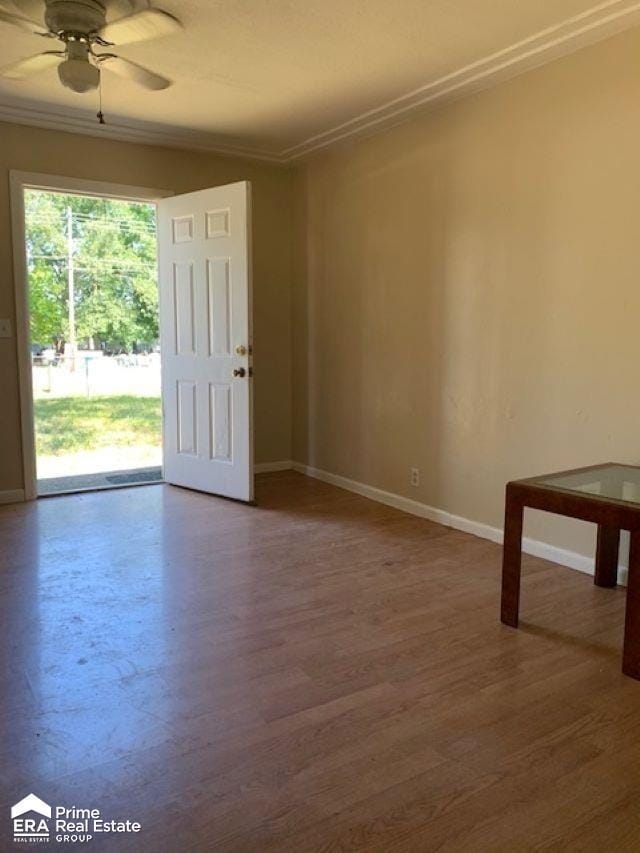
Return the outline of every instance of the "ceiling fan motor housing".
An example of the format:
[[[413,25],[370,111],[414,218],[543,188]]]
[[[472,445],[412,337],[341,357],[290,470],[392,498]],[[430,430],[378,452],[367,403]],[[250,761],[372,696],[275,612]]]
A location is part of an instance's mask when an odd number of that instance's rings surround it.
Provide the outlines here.
[[[48,28],[54,33],[66,33],[86,35],[97,32],[106,22],[106,11],[104,3],[94,0],[46,0],[45,22]]]

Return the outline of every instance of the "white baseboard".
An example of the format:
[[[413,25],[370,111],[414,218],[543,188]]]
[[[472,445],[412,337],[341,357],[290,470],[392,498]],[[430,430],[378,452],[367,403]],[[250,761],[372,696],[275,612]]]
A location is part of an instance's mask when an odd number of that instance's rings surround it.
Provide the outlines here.
[[[291,470],[293,467],[293,462],[290,460],[281,460],[272,462],[256,463],[254,466],[254,473],[258,474],[263,473]]]
[[[12,490],[0,491],[0,505],[18,503],[24,502],[25,498],[25,494],[23,489],[18,489],[16,490]]]
[[[315,468],[293,461],[292,468],[301,473],[419,517],[499,544],[503,543],[503,530],[492,526],[458,516],[426,504]],[[523,552],[590,575],[594,575],[594,559],[538,540],[524,537],[522,544]],[[618,573],[619,583],[626,586],[627,566],[620,565]]]
[[[450,522],[450,514],[414,500],[389,492],[334,474],[293,461],[293,469],[303,474],[323,481],[395,508],[446,526],[452,526]]]

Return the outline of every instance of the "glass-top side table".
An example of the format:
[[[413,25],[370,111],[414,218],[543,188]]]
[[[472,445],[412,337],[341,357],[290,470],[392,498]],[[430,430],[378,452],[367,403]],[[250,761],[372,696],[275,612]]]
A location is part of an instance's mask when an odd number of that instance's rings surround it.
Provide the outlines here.
[[[640,680],[640,467],[611,463],[509,482],[506,488],[502,583],[501,618],[504,624],[517,628],[519,611],[523,514],[525,506],[598,524],[594,584],[603,587],[615,587],[617,582],[620,530],[630,530],[630,548],[622,670],[627,675]]]

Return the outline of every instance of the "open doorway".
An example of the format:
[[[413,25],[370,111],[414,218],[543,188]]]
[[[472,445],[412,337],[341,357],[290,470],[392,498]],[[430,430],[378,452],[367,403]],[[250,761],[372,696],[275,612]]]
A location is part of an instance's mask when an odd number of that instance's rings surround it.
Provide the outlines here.
[[[10,173],[19,377],[25,499],[83,489],[108,488],[153,482],[161,477],[163,482],[243,501],[254,500],[251,184],[244,181],[173,196],[169,191],[14,171]],[[33,213],[33,221],[54,229],[35,239],[27,238],[28,217]],[[45,318],[58,311],[53,329],[35,317],[41,308]],[[54,198],[53,212],[39,209],[46,195]],[[92,465],[102,452],[110,458],[108,464]],[[72,469],[70,459],[87,439],[94,443],[82,446]],[[88,423],[77,417],[78,408],[88,413]],[[125,243],[114,255],[113,240]],[[57,278],[47,271],[47,263],[57,269]],[[83,479],[60,483],[61,476]],[[79,246],[86,230],[87,248]],[[47,410],[39,420],[38,409]]]
[[[161,481],[162,477],[162,430],[157,261],[156,208],[154,203],[31,188],[24,191],[24,214],[34,431],[38,495]]]

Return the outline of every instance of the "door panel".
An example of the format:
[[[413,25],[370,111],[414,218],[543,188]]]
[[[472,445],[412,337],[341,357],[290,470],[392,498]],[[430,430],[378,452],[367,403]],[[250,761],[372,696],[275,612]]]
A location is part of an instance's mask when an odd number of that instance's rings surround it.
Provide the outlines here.
[[[208,306],[209,354],[213,356],[231,356],[231,318],[232,314],[229,258],[215,258],[208,261]]]
[[[186,380],[178,380],[177,387],[178,408],[177,409],[178,423],[177,427],[178,453],[184,455],[197,456],[197,386],[195,382]]]
[[[232,385],[210,384],[210,392],[211,434],[212,438],[211,451],[211,459],[232,463],[233,406],[232,399]]]
[[[189,262],[173,263],[175,327],[175,354],[196,354],[195,331],[194,284],[193,264]]]
[[[164,475],[167,482],[243,500],[253,500],[253,445],[251,355],[252,344],[251,331],[250,185],[244,182],[164,199],[158,206],[164,425]]]

